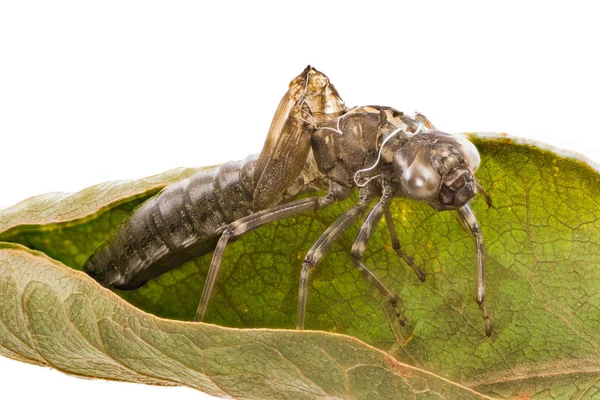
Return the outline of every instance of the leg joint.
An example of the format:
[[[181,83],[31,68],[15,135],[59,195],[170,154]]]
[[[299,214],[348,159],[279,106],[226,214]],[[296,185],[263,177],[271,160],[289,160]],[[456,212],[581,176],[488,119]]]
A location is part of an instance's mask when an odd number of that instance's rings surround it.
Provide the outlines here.
[[[357,242],[353,244],[351,251],[351,255],[353,259],[360,260],[362,257],[366,249],[366,246],[363,240],[362,242]]]
[[[484,303],[484,294],[482,293],[478,293],[477,298],[476,296],[476,301],[478,305],[482,306]]]
[[[221,237],[225,237],[229,238],[234,235],[234,230],[237,228],[231,224],[226,226],[221,235]]]
[[[315,263],[315,261],[312,255],[308,255],[304,258],[303,267],[304,268],[312,269],[314,267]]]

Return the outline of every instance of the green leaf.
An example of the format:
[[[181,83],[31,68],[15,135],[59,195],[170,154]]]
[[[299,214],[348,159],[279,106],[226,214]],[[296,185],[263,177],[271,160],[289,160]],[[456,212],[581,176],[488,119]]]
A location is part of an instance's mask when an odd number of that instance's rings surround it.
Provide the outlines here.
[[[273,398],[315,399],[356,398],[402,398],[416,394],[423,397],[485,398],[475,392],[430,373],[398,362],[383,352],[350,337],[322,332],[305,332],[261,329],[245,330],[226,328],[205,324],[163,320],[142,312],[95,283],[82,273],[71,269],[41,253],[16,244],[2,243],[0,249],[0,354],[20,360],[49,366],[75,375],[162,385],[186,385],[216,396],[256,399]]]
[[[155,177],[149,181],[111,184],[87,189],[75,195],[41,196],[0,212],[0,241],[18,243],[29,248],[6,244],[0,252],[0,352],[12,358],[49,364],[72,373],[110,378],[189,385],[214,394],[241,397],[264,398],[276,392],[283,398],[301,398],[404,398],[410,393],[463,398],[481,393],[496,397],[572,397],[593,398],[598,395],[600,376],[600,239],[599,174],[584,162],[505,138],[474,138],[483,158],[477,177],[495,202],[490,210],[480,197],[472,203],[483,233],[486,250],[486,304],[493,320],[493,335],[485,337],[480,312],[475,300],[475,244],[452,212],[436,212],[428,206],[406,200],[395,200],[392,210],[402,247],[428,274],[424,284],[394,253],[383,222],[377,229],[366,253],[365,264],[402,299],[408,326],[400,326],[380,296],[366,283],[348,255],[359,225],[347,231],[329,251],[311,276],[306,328],[349,335],[281,330],[295,327],[299,273],[303,255],[329,224],[357,199],[353,198],[318,213],[308,214],[264,226],[228,246],[206,322],[239,328],[280,328],[276,330],[231,329],[173,321],[193,319],[211,257],[210,253],[166,274],[133,292],[114,292],[140,309],[168,320],[158,319],[135,309],[76,270],[132,209],[167,183],[191,174],[193,170]],[[214,355],[215,369],[197,369],[191,365]],[[98,369],[94,363],[114,361],[114,366]],[[348,351],[332,351],[340,346]]]

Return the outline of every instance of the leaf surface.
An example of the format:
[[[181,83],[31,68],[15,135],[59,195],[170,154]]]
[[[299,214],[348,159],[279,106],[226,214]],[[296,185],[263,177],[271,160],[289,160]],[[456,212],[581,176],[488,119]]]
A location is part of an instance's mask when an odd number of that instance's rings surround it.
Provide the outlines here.
[[[65,268],[80,269],[85,260],[132,209],[167,183],[195,172],[154,177],[152,181],[111,184],[84,190],[78,194],[35,198],[0,212],[0,241],[19,243],[46,256],[15,245],[4,245],[0,267],[0,352],[9,357],[41,363],[50,363],[31,341],[48,340],[47,349],[63,348],[65,340],[74,348],[57,351],[62,358],[79,360],[77,375],[90,375],[96,369],[90,360],[124,357],[132,362],[120,376],[127,380],[162,379],[164,384],[184,384],[223,396],[209,384],[211,373],[186,370],[185,377],[174,381],[170,372],[206,353],[178,339],[208,335],[205,331],[234,332],[254,346],[252,351],[235,352],[236,346],[219,347],[217,359],[225,369],[249,368],[248,375],[227,375],[227,395],[243,398],[265,398],[264,386],[252,395],[245,387],[251,374],[278,378],[277,392],[307,387],[307,398],[396,398],[392,394],[421,392],[393,367],[371,368],[371,357],[392,360],[369,346],[382,350],[403,367],[429,371],[426,393],[452,397],[465,387],[494,397],[593,398],[598,395],[600,372],[600,239],[599,174],[584,162],[504,138],[480,138],[474,140],[483,157],[477,176],[492,198],[495,207],[489,210],[480,197],[472,203],[484,235],[486,251],[486,303],[495,328],[490,338],[485,337],[480,312],[475,301],[475,246],[472,237],[462,228],[453,212],[436,212],[428,206],[406,200],[395,200],[392,210],[403,251],[414,258],[428,276],[423,284],[395,254],[383,223],[376,229],[364,262],[402,301],[408,324],[400,327],[383,299],[366,283],[348,255],[359,225],[349,229],[329,251],[311,276],[306,328],[345,334],[358,339],[324,333],[277,330],[237,330],[158,319],[140,312],[79,273]],[[294,328],[296,319],[297,291],[302,257],[327,226],[356,200],[352,198],[320,212],[300,216],[264,226],[228,246],[206,322],[238,328]],[[137,291],[116,293],[143,311],[173,320],[192,320],[210,261],[210,254],[165,274]],[[311,364],[307,354],[322,354],[324,337],[331,343],[350,343],[363,349],[355,354],[356,366],[334,377],[328,367],[341,362],[329,360],[312,373],[324,379],[304,375]],[[282,358],[294,364],[305,362],[298,375],[280,374],[259,362],[275,349],[291,352]],[[145,334],[162,338],[150,344],[139,336]],[[267,347],[257,337],[267,337],[278,345]],[[53,309],[62,310],[54,318],[43,317]],[[46,334],[33,333],[37,323]],[[157,362],[151,373],[143,369]],[[159,344],[170,348],[157,351]],[[166,358],[168,351],[179,352]]]
[[[81,272],[73,270],[40,253],[15,244],[3,243],[0,248],[0,354],[23,361],[51,366],[64,372],[82,376],[163,385],[186,385],[216,396],[255,399],[273,398],[288,399],[402,398],[413,395],[436,398],[486,398],[471,390],[419,369],[400,363],[384,353],[353,338],[329,333],[255,329],[245,330],[226,328],[205,324],[163,320],[142,312],[96,284]]]

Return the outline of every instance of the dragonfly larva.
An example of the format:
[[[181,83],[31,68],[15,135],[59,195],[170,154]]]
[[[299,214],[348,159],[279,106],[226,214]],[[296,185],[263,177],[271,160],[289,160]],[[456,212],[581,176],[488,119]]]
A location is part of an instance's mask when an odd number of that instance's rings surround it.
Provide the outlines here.
[[[390,107],[367,106],[348,109],[327,77],[310,66],[291,82],[277,109],[261,154],[239,162],[227,163],[216,169],[201,171],[189,178],[170,185],[136,209],[94,253],[84,265],[84,270],[102,285],[122,289],[136,289],[152,279],[196,257],[214,251],[208,274],[195,319],[201,322],[207,309],[226,245],[251,230],[277,220],[319,210],[346,198],[358,188],[358,202],[329,226],[308,252],[302,265],[298,301],[298,329],[303,329],[307,299],[309,274],[332,243],[367,212],[371,200],[380,198],[364,220],[351,251],[353,263],[388,301],[402,325],[405,319],[397,306],[398,298],[361,261],[372,232],[381,219],[385,219],[395,252],[412,268],[421,281],[426,275],[401,249],[388,207],[393,197],[403,197],[426,202],[438,210],[456,210],[476,240],[477,256],[477,301],[482,312],[487,336],[491,334],[491,323],[484,304],[483,247],[481,232],[468,203],[478,191],[485,193],[473,175],[479,165],[479,153],[469,141],[439,131],[420,113],[410,117]],[[325,195],[295,199],[298,195],[313,192],[318,189],[328,190]]]

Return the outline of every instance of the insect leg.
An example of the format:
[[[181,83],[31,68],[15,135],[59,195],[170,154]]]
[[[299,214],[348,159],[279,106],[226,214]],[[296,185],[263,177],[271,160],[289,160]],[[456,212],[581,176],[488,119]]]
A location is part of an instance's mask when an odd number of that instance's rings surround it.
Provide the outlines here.
[[[477,193],[481,194],[484,198],[489,209],[490,208],[494,208],[493,203],[491,198],[480,183],[476,180],[475,182],[477,189]]]
[[[482,312],[483,318],[485,323],[486,335],[490,336],[492,331],[491,322],[488,313],[484,304],[485,287],[484,280],[484,269],[483,246],[482,235],[478,224],[474,214],[468,205],[465,205],[459,209],[458,209],[460,216],[475,238],[476,239],[477,255],[477,293],[476,300]]]
[[[336,201],[335,195],[330,191],[326,196],[320,197],[307,198],[295,201],[263,210],[240,219],[228,225],[223,232],[216,246],[211,263],[195,318],[194,321],[202,321],[206,312],[208,305],[214,286],[225,248],[229,242],[254,229],[265,224],[281,219],[311,211],[316,211],[326,207]]]
[[[308,290],[308,277],[310,272],[320,260],[325,252],[329,247],[343,232],[357,221],[365,212],[370,198],[363,197],[358,203],[343,214],[321,235],[308,252],[304,260],[300,280],[298,302],[298,316],[297,329],[304,329],[304,324]]]
[[[398,296],[387,288],[361,261],[366,249],[366,246],[383,214],[387,211],[387,204],[382,200],[373,208],[363,223],[353,245],[351,253],[354,264],[360,271],[368,282],[376,287],[376,288],[388,301],[393,308],[395,314],[399,319],[401,324],[405,325],[405,320],[402,314],[397,308]]]
[[[400,246],[392,216],[387,207],[384,209],[386,222],[391,239],[393,248],[398,256],[402,258],[414,271],[422,282],[426,281],[425,280],[425,274],[420,268],[416,266],[412,258],[403,253]]]

